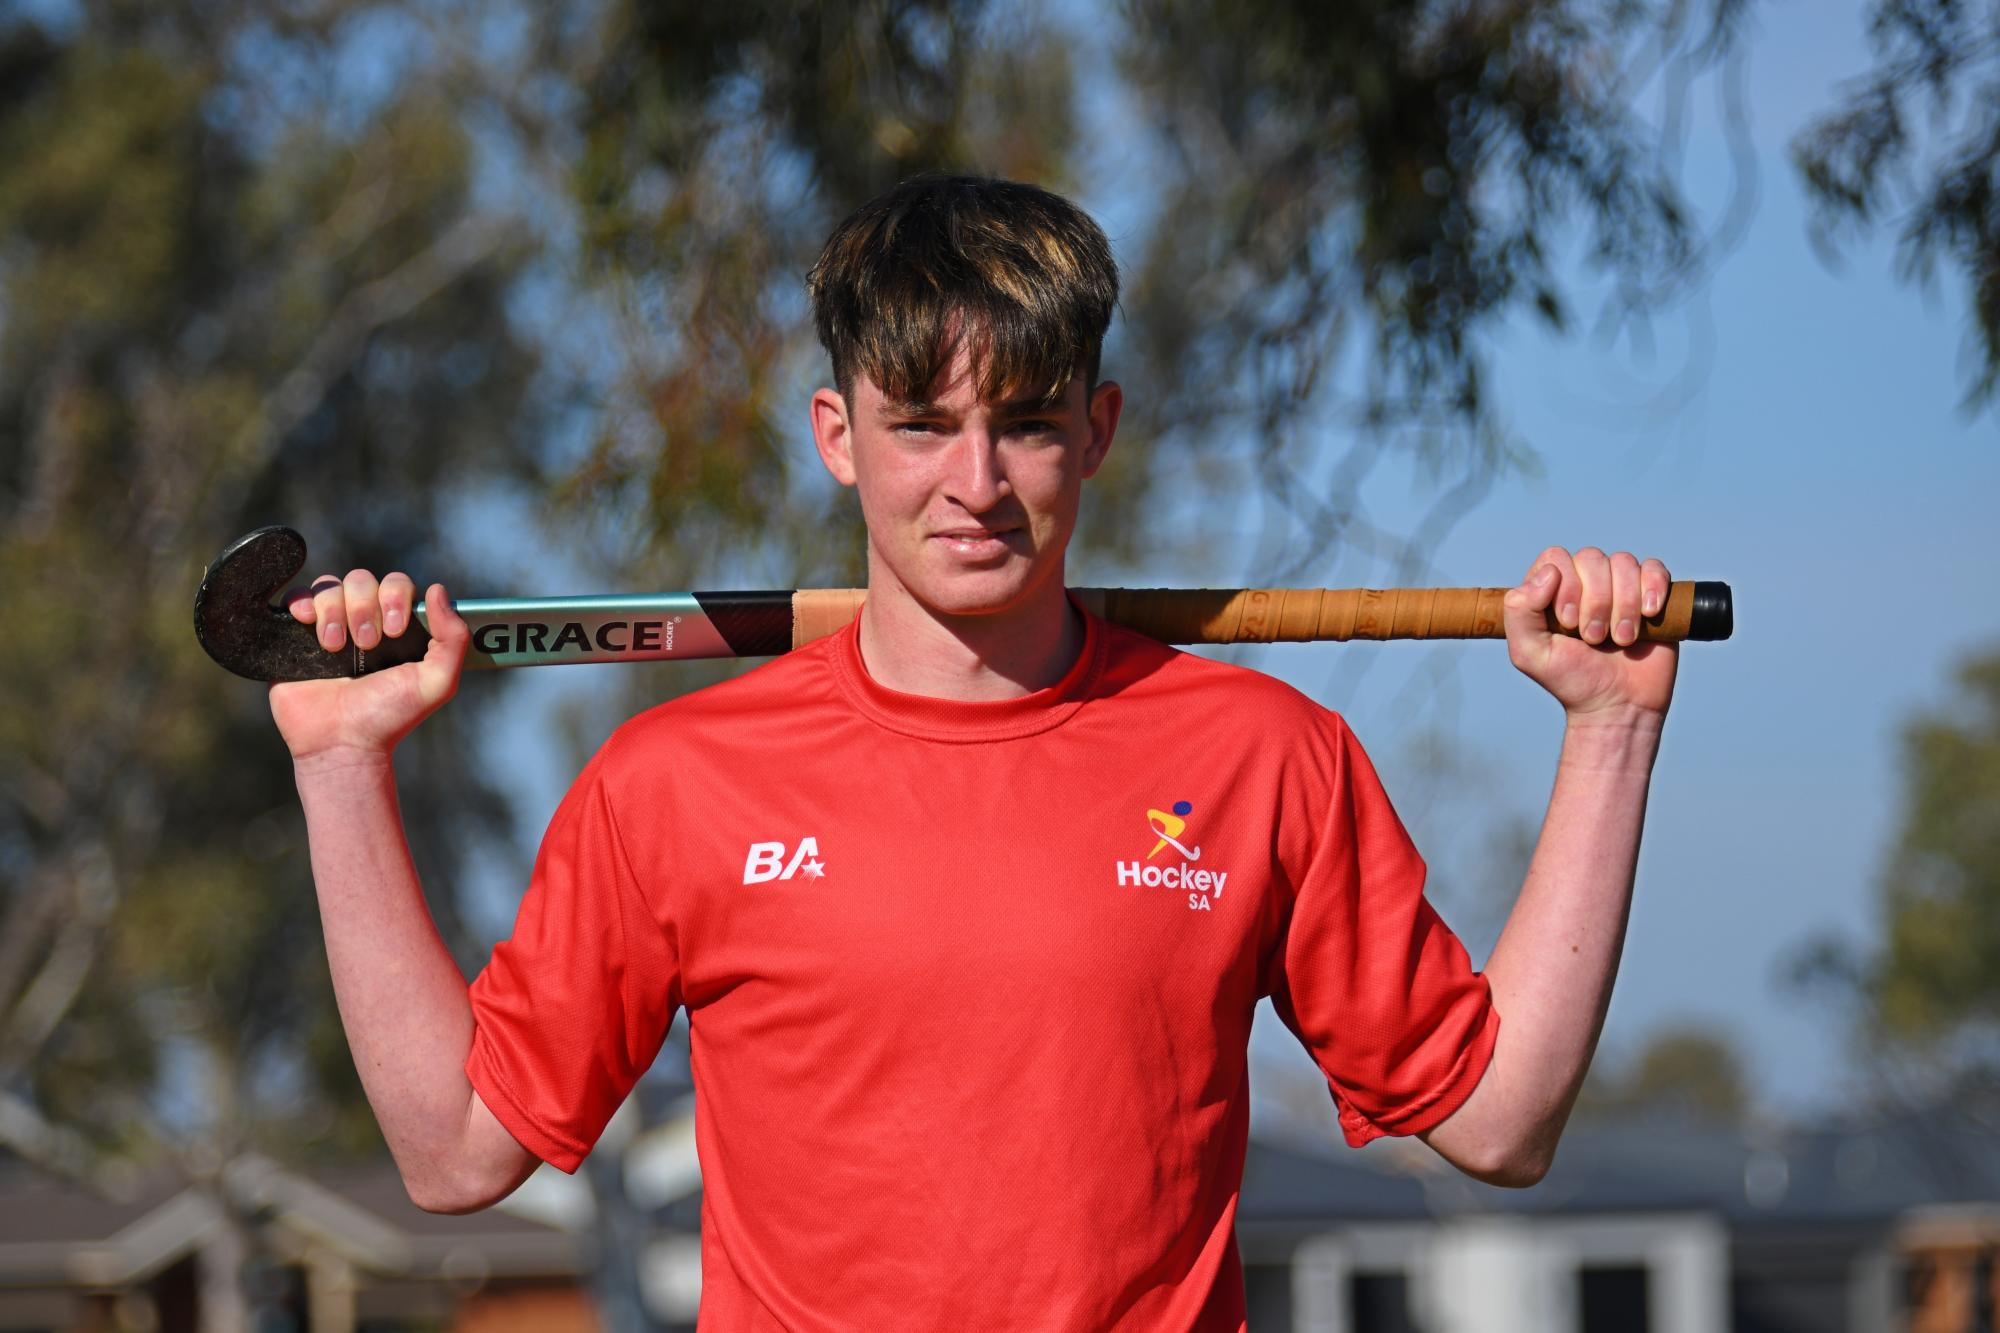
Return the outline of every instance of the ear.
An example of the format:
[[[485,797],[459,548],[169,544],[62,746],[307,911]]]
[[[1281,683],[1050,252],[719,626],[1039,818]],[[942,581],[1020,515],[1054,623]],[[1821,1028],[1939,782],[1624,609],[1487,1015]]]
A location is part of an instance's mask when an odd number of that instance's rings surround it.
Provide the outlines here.
[[[842,486],[853,487],[857,481],[852,452],[852,434],[846,402],[841,394],[834,389],[822,387],[813,394],[810,404],[811,424],[816,447],[825,467]]]
[[[1084,452],[1082,474],[1086,478],[1094,476],[1110,450],[1122,410],[1122,389],[1115,381],[1102,381],[1092,390],[1088,410],[1091,433]]]

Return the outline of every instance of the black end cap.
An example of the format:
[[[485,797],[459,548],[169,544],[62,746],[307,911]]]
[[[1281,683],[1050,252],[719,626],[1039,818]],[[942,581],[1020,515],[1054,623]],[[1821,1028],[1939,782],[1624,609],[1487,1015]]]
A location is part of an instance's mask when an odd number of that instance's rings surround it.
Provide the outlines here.
[[[1693,597],[1687,638],[1696,641],[1715,641],[1729,639],[1733,632],[1733,594],[1728,583],[1716,581],[1699,581],[1694,584]]]

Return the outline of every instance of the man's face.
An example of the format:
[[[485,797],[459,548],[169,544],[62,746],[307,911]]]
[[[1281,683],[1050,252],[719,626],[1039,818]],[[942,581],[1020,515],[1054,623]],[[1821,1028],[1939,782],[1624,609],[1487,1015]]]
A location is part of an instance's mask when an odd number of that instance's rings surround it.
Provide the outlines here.
[[[920,402],[894,402],[864,375],[857,375],[850,400],[827,388],[813,395],[814,434],[823,460],[837,480],[858,490],[869,534],[871,590],[886,592],[891,579],[932,611],[960,615],[1005,612],[1023,604],[1061,572],[1063,555],[1075,525],[1082,482],[1096,472],[1110,446],[1122,404],[1119,386],[1106,382],[1089,391],[1078,376],[1057,403],[1044,406],[1031,395],[1005,401],[981,401],[969,356],[962,348],[940,382]]]

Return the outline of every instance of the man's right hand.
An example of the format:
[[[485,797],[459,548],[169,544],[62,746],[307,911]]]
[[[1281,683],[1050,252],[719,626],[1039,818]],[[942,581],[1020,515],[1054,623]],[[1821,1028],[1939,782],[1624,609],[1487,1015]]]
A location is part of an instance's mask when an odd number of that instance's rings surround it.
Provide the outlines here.
[[[431,642],[422,660],[354,678],[279,683],[270,688],[272,714],[295,762],[342,753],[387,756],[406,734],[454,695],[469,641],[468,627],[453,609],[442,585],[431,584],[425,596]],[[288,597],[289,611],[301,623],[315,626],[320,645],[331,652],[344,648],[350,636],[363,650],[375,647],[383,637],[399,638],[411,624],[415,588],[408,576],[395,572],[378,581],[369,571],[355,569],[343,580],[326,574]]]

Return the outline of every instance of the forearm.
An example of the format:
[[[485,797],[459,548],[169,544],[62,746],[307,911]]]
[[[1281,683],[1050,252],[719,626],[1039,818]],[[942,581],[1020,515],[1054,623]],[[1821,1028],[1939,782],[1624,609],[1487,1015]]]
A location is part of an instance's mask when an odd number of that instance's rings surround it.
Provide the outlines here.
[[[1570,721],[1547,813],[1522,890],[1484,972],[1502,1022],[1489,1070],[1461,1111],[1432,1133],[1431,1144],[1450,1159],[1481,1163],[1485,1173],[1520,1183],[1545,1173],[1588,1067],[1606,1013],[1625,935],[1647,794],[1662,718],[1654,715],[1619,721]]]
[[[465,979],[446,948],[429,911],[406,843],[389,756],[337,753],[299,762],[295,771],[306,818],[326,949],[342,1023],[366,1094],[414,1199],[447,1198],[460,1170],[472,1090],[463,1070],[472,1039],[473,1021]]]

